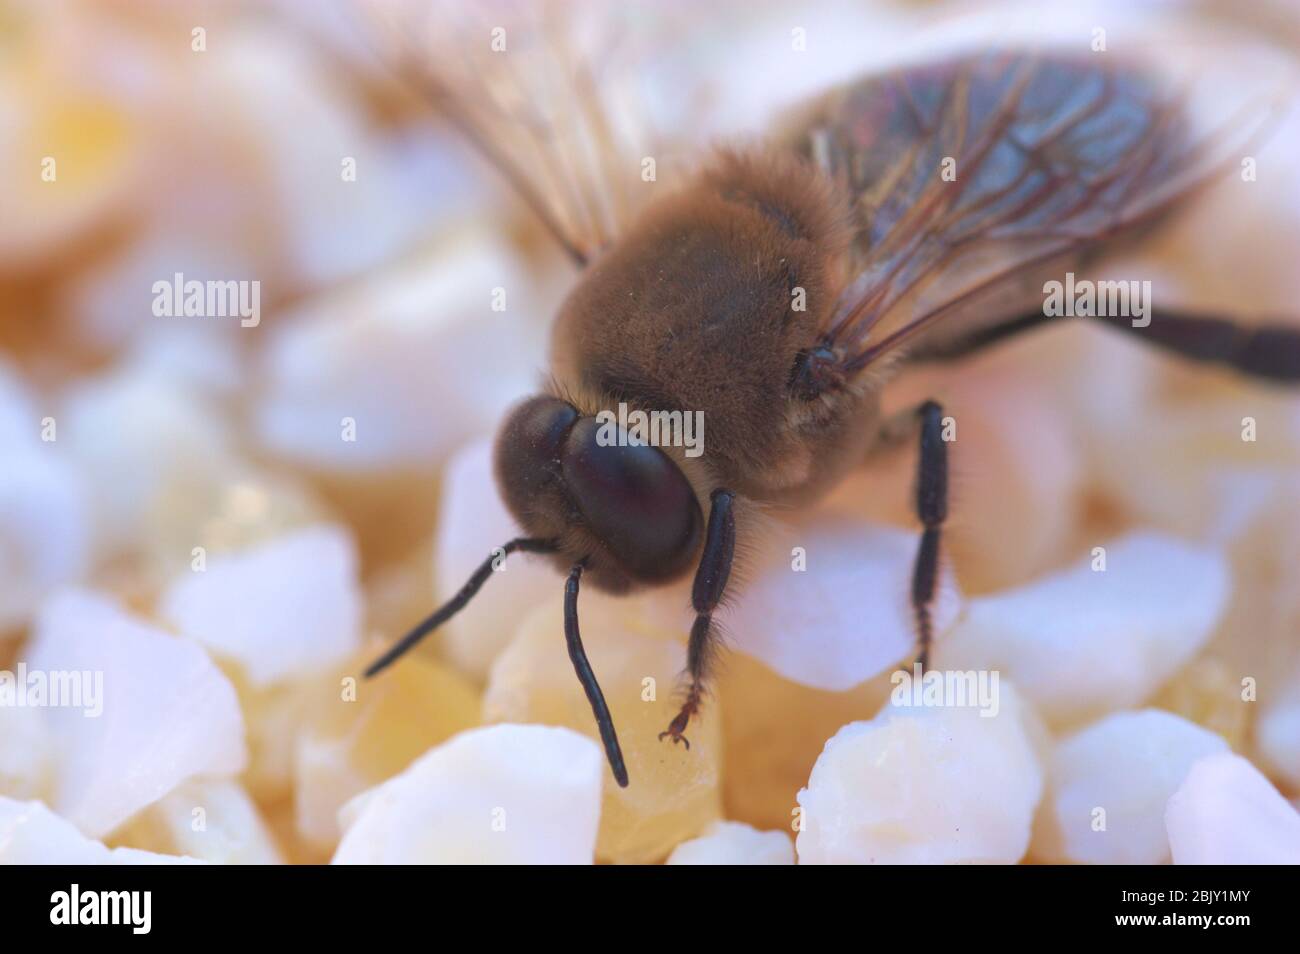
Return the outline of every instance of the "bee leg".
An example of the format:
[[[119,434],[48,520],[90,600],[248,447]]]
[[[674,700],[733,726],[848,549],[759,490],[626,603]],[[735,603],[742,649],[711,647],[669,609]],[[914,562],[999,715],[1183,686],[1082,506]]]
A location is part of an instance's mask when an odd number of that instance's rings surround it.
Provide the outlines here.
[[[1010,338],[1016,337],[1039,329],[1064,326],[1063,319],[1045,316],[1040,310],[984,328],[963,336],[923,345],[913,350],[907,357],[909,363],[923,363],[957,361],[995,346]]]
[[[948,472],[947,447],[942,435],[943,409],[935,401],[925,401],[916,412],[920,419],[919,460],[915,504],[923,529],[913,568],[911,598],[919,636],[918,664],[923,670],[928,667],[932,630],[931,609],[936,589],[942,528],[947,516],[947,494]]]
[[[1137,339],[1191,361],[1222,366],[1261,380],[1293,385],[1300,382],[1300,326],[1293,322],[1263,323],[1243,323],[1223,316],[1159,311],[1152,314],[1146,324],[1134,324],[1131,320],[1105,321],[1105,325],[1131,335]],[[957,360],[1016,336],[1038,329],[1062,325],[1064,320],[1034,312],[978,331],[968,336],[923,347],[911,353],[907,360],[916,363]]]
[[[735,549],[734,493],[720,488],[712,492],[710,513],[702,556],[693,583],[692,602],[696,615],[689,639],[687,671],[689,683],[684,704],[667,729],[658,736],[661,741],[668,736],[674,743],[683,742],[689,750],[689,742],[683,734],[692,716],[697,713],[702,702],[703,688],[716,648],[716,634],[711,615],[721,601],[729,576]]]
[[[1217,316],[1160,312],[1148,318],[1145,326],[1131,321],[1109,322],[1111,326],[1189,360],[1220,365],[1259,379],[1285,384],[1300,384],[1300,326],[1293,324],[1248,324]]]

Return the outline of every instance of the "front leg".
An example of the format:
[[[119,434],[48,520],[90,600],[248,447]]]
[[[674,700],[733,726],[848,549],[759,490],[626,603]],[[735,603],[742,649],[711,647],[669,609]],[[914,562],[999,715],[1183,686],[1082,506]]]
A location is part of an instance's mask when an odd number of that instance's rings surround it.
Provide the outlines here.
[[[923,530],[913,569],[911,600],[916,620],[920,645],[917,662],[923,670],[927,668],[932,634],[931,610],[937,582],[942,528],[947,516],[948,476],[947,446],[942,434],[943,411],[939,404],[931,400],[923,403],[916,412],[920,420],[920,443],[915,505]]]
[[[692,601],[696,616],[689,638],[687,668],[689,682],[685,701],[678,714],[658,739],[670,737],[674,743],[683,742],[689,750],[689,742],[683,734],[691,718],[700,709],[705,683],[716,648],[716,632],[712,622],[712,613],[721,601],[729,576],[735,549],[734,493],[720,488],[711,494],[711,507],[702,556],[693,582]]]

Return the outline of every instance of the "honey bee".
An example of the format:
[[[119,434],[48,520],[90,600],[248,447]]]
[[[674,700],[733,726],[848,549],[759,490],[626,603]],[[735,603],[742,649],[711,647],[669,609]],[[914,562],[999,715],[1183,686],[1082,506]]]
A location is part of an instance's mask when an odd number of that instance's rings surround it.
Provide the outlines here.
[[[915,363],[953,360],[1021,332],[1044,326],[1043,278],[1080,266],[1156,222],[1224,169],[1261,125],[1242,115],[1197,136],[1182,98],[1145,71],[1120,59],[1025,48],[973,51],[851,82],[798,110],[765,143],[716,150],[675,189],[655,193],[636,210],[554,177],[553,140],[470,95],[422,60],[418,78],[445,113],[508,178],[582,273],[553,322],[551,383],[508,414],[495,443],[495,472],[501,495],[526,535],[505,543],[477,569],[464,588],[368,668],[374,676],[465,606],[491,576],[498,556],[519,552],[546,555],[565,577],[564,625],[569,654],[590,703],[615,780],[629,784],[617,734],[581,640],[577,602],[582,581],[613,594],[659,586],[693,573],[691,626],[681,709],[659,738],[688,746],[687,728],[702,709],[719,640],[714,615],[727,594],[738,550],[768,508],[811,504],[872,453],[913,440],[918,450],[914,511],[921,527],[910,589],[921,667],[929,663],[931,616],[948,506],[944,409],[933,399],[896,416],[881,413],[880,390],[896,373]],[[1167,350],[1274,382],[1300,382],[1300,327],[1243,325],[1226,317],[1159,312],[1146,324],[1107,322]],[[646,411],[701,412],[709,430],[702,455],[647,442],[603,439],[598,414],[619,405]],[[599,170],[624,169],[608,152],[610,124],[591,103],[592,77],[575,69],[574,93]]]

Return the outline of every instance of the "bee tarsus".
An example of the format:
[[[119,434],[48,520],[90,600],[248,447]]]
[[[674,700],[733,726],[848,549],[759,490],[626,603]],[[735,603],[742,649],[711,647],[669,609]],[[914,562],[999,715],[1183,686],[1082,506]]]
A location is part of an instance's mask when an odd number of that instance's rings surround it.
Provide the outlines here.
[[[735,550],[735,494],[725,488],[719,488],[712,491],[710,511],[702,554],[693,580],[692,605],[697,615],[692,628],[688,645],[687,674],[690,680],[685,703],[678,714],[659,738],[671,737],[674,742],[690,743],[682,735],[691,717],[699,710],[705,682],[716,650],[716,631],[711,615],[722,599],[729,578]]]
[[[688,701],[672,721],[667,729],[658,735],[658,740],[662,741],[666,738],[670,738],[674,744],[683,743],[688,751],[691,747],[689,741],[683,733],[689,722],[690,717],[694,714],[698,706],[698,701]],[[693,694],[695,690],[693,686],[691,691]]]

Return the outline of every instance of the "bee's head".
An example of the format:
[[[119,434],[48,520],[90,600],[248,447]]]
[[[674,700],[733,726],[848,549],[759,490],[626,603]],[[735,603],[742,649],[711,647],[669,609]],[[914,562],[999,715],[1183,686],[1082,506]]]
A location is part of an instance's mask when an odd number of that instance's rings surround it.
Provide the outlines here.
[[[529,537],[556,541],[558,560],[564,569],[584,560],[592,584],[615,593],[642,584],[664,583],[687,572],[703,538],[702,511],[692,486],[675,462],[657,447],[607,439],[610,427],[582,414],[567,401],[541,394],[522,403],[509,415],[498,437],[495,450],[495,474],[508,507]]]

